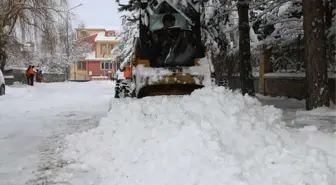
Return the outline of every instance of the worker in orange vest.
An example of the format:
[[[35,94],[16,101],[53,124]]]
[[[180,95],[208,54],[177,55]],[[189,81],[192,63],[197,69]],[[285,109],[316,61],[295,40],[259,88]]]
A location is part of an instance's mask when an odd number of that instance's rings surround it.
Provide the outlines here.
[[[126,65],[124,71],[124,78],[126,79],[130,79],[131,77],[131,71],[132,73],[131,68],[131,66],[130,65]]]
[[[34,84],[34,77],[36,73],[34,69],[35,66],[32,66],[28,68],[26,72],[26,74],[29,80],[28,83],[28,85],[33,86]]]

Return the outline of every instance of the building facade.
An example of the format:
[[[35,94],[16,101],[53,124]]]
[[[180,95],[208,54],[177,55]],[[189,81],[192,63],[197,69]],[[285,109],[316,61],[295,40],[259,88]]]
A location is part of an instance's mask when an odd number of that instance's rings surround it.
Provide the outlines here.
[[[113,48],[119,46],[119,41],[116,40],[116,31],[112,30],[99,29],[93,28],[83,28],[81,29],[76,29],[76,33],[77,41],[82,42],[88,42],[92,44],[92,51],[90,55],[85,58],[81,58],[78,62],[70,67],[69,80],[107,80],[111,78],[114,74],[116,70],[117,66],[119,66],[118,61],[113,61],[111,52]]]

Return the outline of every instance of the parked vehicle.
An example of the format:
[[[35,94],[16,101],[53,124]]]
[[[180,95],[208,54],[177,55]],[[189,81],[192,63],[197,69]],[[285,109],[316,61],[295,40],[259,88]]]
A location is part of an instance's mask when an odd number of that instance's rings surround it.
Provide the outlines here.
[[[0,95],[4,95],[5,93],[5,89],[6,91],[5,86],[5,81],[4,76],[1,70],[0,71]]]

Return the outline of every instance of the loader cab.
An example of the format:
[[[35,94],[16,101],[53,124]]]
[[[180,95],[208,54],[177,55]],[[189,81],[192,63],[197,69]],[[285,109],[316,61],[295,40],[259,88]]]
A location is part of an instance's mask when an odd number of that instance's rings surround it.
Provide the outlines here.
[[[138,57],[142,60],[148,60],[150,64],[150,67],[178,67],[195,66],[195,59],[204,57],[205,52],[205,48],[201,41],[200,22],[199,3],[197,0],[193,5],[182,3],[174,5],[165,1],[160,1],[160,3],[155,0],[152,0],[141,4],[140,23],[140,28],[138,52],[137,51]]]
[[[162,21],[163,27],[166,29],[168,29],[174,26],[175,24],[175,20],[176,22],[175,16],[171,14],[167,14],[163,16]]]

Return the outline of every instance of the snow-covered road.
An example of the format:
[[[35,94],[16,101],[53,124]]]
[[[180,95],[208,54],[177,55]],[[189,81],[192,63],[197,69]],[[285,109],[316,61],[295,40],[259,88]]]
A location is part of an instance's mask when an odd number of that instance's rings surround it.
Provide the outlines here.
[[[6,96],[0,96],[0,185],[23,185],[50,184],[49,182],[61,167],[67,164],[60,158],[60,154],[66,145],[64,138],[69,134],[83,131],[97,126],[101,117],[105,116],[108,110],[109,102],[113,94],[113,85],[111,81],[105,82],[67,83],[36,84],[34,87],[21,86],[23,87],[8,88]]]
[[[8,95],[0,98],[0,109],[0,185],[47,185],[51,184],[62,185],[220,185],[228,184],[233,185],[331,185],[336,183],[335,173],[336,165],[336,134],[319,131],[310,127],[301,129],[289,128],[285,124],[282,111],[272,106],[264,106],[256,99],[219,87],[209,87],[195,91],[189,96],[172,96],[148,97],[141,99],[113,99],[113,84],[109,82],[90,82],[88,83],[70,83],[38,84],[34,87],[8,88]]]

